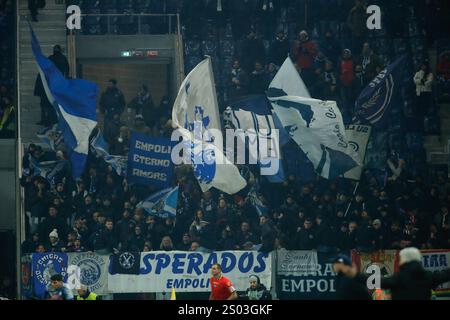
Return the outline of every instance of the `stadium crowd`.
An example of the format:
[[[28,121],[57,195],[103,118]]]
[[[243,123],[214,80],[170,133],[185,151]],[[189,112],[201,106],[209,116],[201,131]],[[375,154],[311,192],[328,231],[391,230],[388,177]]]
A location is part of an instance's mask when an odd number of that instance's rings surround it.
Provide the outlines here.
[[[106,254],[123,251],[180,250],[200,251],[221,250],[258,250],[266,252],[284,249],[316,250],[329,253],[352,249],[367,252],[379,249],[397,249],[413,246],[421,248],[450,248],[450,183],[446,172],[435,174],[426,161],[425,151],[420,141],[423,134],[435,130],[426,119],[436,119],[438,110],[433,101],[433,75],[427,62],[427,46],[439,37],[439,28],[418,18],[423,13],[407,4],[399,4],[387,1],[372,1],[389,5],[392,25],[382,32],[367,31],[364,1],[314,1],[306,22],[301,1],[250,0],[246,1],[184,1],[180,7],[184,32],[186,72],[192,69],[205,53],[212,55],[221,108],[229,101],[251,94],[262,94],[289,53],[313,97],[337,101],[347,123],[351,122],[355,100],[364,87],[394,58],[403,52],[411,54],[405,76],[404,105],[394,108],[387,127],[388,137],[385,141],[388,155],[379,166],[365,169],[359,183],[344,179],[326,180],[314,175],[308,178],[288,168],[286,182],[273,186],[251,166],[238,166],[249,186],[235,195],[226,195],[214,190],[202,193],[192,173],[184,167],[177,167],[174,184],[181,186],[176,218],[162,219],[136,207],[139,202],[157,189],[151,186],[131,185],[108,164],[91,152],[83,179],[72,181],[69,166],[57,174],[52,181],[33,175],[33,163],[66,158],[65,152],[44,150],[39,146],[30,144],[23,159],[24,173],[21,182],[25,195],[29,237],[23,244],[23,253],[42,252],[76,252],[93,251]],[[98,106],[105,120],[102,130],[112,155],[126,155],[131,131],[157,136],[170,136],[171,101],[167,96],[155,104],[145,84],[133,101],[126,102],[120,90],[120,79],[111,79],[109,88],[103,93]],[[250,190],[258,190],[259,196],[269,211],[259,216],[248,195]]]
[[[14,109],[15,81],[15,71],[14,67],[15,63],[14,56],[14,29],[14,2],[9,0],[1,0],[0,3],[0,139],[5,138],[10,139],[15,137],[15,113]]]

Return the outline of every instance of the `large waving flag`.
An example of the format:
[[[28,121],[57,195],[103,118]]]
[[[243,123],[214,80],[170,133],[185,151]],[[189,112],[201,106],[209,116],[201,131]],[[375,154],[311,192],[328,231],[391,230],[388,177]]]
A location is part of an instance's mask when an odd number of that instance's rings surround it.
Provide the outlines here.
[[[353,168],[361,164],[359,157],[347,140],[341,113],[334,101],[323,101],[314,99],[291,96],[280,97],[271,99],[274,112],[279,118],[285,129],[306,155],[313,165],[316,172],[324,178],[331,179],[338,177]]]
[[[229,194],[235,194],[246,186],[246,181],[240,174],[238,168],[225,157],[223,153],[223,144],[216,147],[217,140],[203,138],[211,133],[210,129],[221,131],[221,126],[210,58],[207,58],[201,62],[190,72],[181,85],[179,92],[172,111],[172,121],[175,128],[177,128],[185,140],[190,144],[187,153],[190,155],[185,154],[184,163],[190,163],[193,165],[194,173],[199,183],[201,188],[204,192],[214,187]]]
[[[270,103],[265,95],[253,95],[231,103],[224,112],[224,119],[231,123],[234,129],[249,133],[255,136],[255,143],[248,146],[249,155],[252,159],[256,159],[262,170],[262,173],[270,182],[277,183],[285,181],[285,176],[281,161],[280,145],[283,145],[291,139],[279,122],[277,123],[273,117],[270,108]],[[261,151],[260,146],[264,144],[272,146],[273,155],[263,154],[268,152]],[[245,140],[245,134],[237,135],[241,140]],[[276,164],[277,171],[271,170],[270,166]],[[275,135],[273,129],[278,130]],[[266,170],[267,174],[263,174]]]
[[[62,132],[64,142],[67,146],[72,166],[72,174],[75,179],[79,178],[82,174],[84,170],[89,150],[89,137],[92,131],[97,126],[96,104],[97,102],[98,88],[96,84],[91,82],[79,79],[70,80],[65,78],[55,65],[47,58],[43,55],[40,46],[33,30],[30,24],[30,29],[32,37],[32,48],[38,67],[47,97],[55,109],[58,116],[59,127]]]
[[[370,82],[368,86],[362,91],[355,103],[355,114],[358,120],[360,120],[364,123],[369,123],[373,125],[382,123],[385,118],[385,115],[389,113],[391,105],[398,102],[402,80],[401,78],[406,61],[406,55],[403,55],[378,74],[376,78]]]
[[[150,214],[163,218],[176,217],[176,213],[178,198],[178,193],[179,187],[165,189],[154,194],[150,196],[141,202],[137,206],[138,208],[142,208]]]
[[[308,90],[299,73],[293,63],[289,56],[287,58],[276,74],[269,87],[268,94],[269,99],[270,97],[287,96],[285,95],[303,97],[307,98],[311,98],[310,94]]]

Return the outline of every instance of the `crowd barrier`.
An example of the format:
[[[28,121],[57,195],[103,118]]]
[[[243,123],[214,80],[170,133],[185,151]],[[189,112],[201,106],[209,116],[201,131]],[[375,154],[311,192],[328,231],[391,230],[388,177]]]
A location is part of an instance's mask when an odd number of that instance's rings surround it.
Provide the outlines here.
[[[232,281],[238,292],[244,291],[248,288],[250,275],[257,275],[265,286],[272,289],[278,299],[284,300],[317,299],[322,300],[333,299],[336,291],[336,276],[332,268],[332,261],[336,254],[326,254],[315,251],[295,251],[279,250],[269,254],[252,251],[228,251],[208,253],[174,251],[170,252],[156,251],[141,253],[132,253],[126,252],[115,255],[101,255],[94,253],[39,253],[23,256],[21,272],[22,286],[22,295],[23,299],[43,297],[51,276],[56,273],[62,274],[67,284],[74,286],[80,282],[99,295],[107,295],[121,293],[169,293],[173,287],[177,293],[193,293],[210,292],[210,269],[213,264],[218,263],[222,265],[224,275]],[[391,275],[399,270],[399,250],[385,250],[366,254],[353,251],[343,253],[348,254],[361,272],[366,272],[370,266],[378,266],[382,276]],[[423,250],[423,267],[431,272],[449,268],[450,250]],[[450,282],[440,286],[434,293],[438,297],[450,297]]]

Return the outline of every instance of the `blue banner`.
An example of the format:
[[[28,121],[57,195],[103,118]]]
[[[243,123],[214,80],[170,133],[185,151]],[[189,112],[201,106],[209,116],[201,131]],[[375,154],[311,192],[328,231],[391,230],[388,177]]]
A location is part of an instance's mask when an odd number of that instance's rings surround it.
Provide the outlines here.
[[[68,258],[67,254],[63,253],[44,253],[40,254],[36,253],[37,254],[33,254],[32,263],[32,272],[34,288],[34,295],[39,298],[44,298],[46,290],[46,288],[50,283],[50,279],[53,275],[58,274],[62,275],[65,283],[67,280],[67,274]]]
[[[171,153],[174,143],[167,138],[162,138],[152,137],[133,132],[130,142],[130,148],[129,152],[127,178],[130,183],[135,183],[145,185],[152,185],[164,188],[172,186],[173,164],[171,160]]]

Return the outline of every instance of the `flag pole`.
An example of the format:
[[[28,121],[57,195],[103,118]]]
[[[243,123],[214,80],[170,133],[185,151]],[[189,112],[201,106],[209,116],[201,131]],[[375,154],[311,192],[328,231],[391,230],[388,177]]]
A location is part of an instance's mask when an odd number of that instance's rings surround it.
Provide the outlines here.
[[[347,217],[348,212],[353,201],[353,197],[354,197],[359,186],[359,183],[361,182],[358,181],[354,189],[353,193],[352,198],[347,207],[344,217]]]

